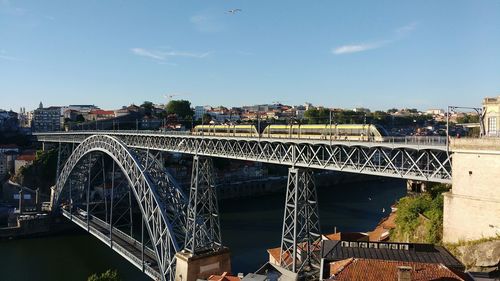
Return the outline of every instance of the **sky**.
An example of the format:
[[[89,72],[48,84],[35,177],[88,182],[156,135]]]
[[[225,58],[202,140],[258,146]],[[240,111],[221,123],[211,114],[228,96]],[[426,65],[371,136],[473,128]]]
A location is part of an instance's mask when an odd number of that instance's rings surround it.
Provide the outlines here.
[[[175,99],[188,99],[194,105],[233,106],[279,102],[298,105],[306,102],[337,108],[367,107],[373,109],[404,108],[445,108],[449,105],[480,106],[483,97],[500,95],[500,0],[393,0],[334,0],[275,0],[151,0],[147,1],[103,0],[0,0],[0,108],[17,110],[22,106],[29,110],[36,108],[41,100],[44,105],[95,104],[104,109],[112,109],[133,103],[139,104],[146,100],[158,103],[165,103],[169,94]],[[232,9],[242,9],[234,13],[228,13]]]

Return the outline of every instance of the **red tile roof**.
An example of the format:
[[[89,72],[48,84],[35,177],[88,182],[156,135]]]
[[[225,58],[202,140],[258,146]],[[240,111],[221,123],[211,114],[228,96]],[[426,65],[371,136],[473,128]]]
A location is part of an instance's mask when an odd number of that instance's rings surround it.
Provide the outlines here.
[[[34,161],[36,159],[36,155],[32,154],[24,154],[19,156],[15,159],[17,160],[32,161]]]
[[[229,275],[227,272],[225,272],[221,275],[212,275],[206,280],[211,281],[239,281],[242,280],[238,277]]]
[[[330,263],[330,280],[360,280],[369,281],[392,280],[397,280],[398,276],[398,267],[410,267],[411,281],[426,281],[430,280],[451,281],[462,281],[469,280],[465,275],[461,276],[445,266],[441,264],[433,263],[404,262],[400,261],[392,261],[368,259],[362,259],[352,258]]]
[[[395,222],[396,216],[396,212],[391,212],[391,214],[387,217],[382,219],[374,230],[368,233],[369,235],[369,240],[372,241],[384,241],[388,239],[389,237],[389,232],[390,230],[395,228],[396,226]]]
[[[92,110],[88,113],[92,114],[99,115],[114,115],[114,111],[110,110]]]

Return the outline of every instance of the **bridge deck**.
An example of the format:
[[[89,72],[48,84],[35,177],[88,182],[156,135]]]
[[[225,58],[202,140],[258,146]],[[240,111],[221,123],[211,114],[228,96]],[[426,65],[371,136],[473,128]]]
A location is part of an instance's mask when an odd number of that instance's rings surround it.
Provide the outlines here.
[[[386,142],[343,141],[337,140],[288,139],[205,136],[186,134],[154,132],[150,131],[73,131],[69,132],[41,133],[35,134],[39,141],[57,143],[80,143],[92,135],[103,135],[117,137],[128,147],[138,149],[172,152],[268,163],[301,167],[365,174],[379,176],[447,183],[451,183],[451,161],[446,146],[441,138],[404,138]]]
[[[104,243],[150,277],[155,280],[161,280],[161,276],[159,272],[158,266],[154,252],[150,249],[146,248],[144,252],[144,264],[142,261],[142,243],[132,238],[121,231],[113,227],[111,240],[109,233],[110,234],[109,224],[108,224],[94,216],[91,215],[87,225],[87,219],[75,214],[71,214],[69,211],[62,209],[62,213],[65,217],[93,235]]]

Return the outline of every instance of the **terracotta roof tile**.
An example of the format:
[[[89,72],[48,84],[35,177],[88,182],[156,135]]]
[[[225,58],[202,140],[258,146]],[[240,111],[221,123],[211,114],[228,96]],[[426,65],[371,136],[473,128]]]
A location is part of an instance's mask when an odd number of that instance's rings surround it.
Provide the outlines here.
[[[227,273],[228,272],[225,272],[221,275],[212,275],[206,280],[211,281],[238,281],[242,280],[240,278],[236,276],[232,276]]]
[[[398,267],[402,266],[411,268],[411,281],[418,281],[436,280],[445,281],[462,281],[467,280],[455,273],[444,265],[440,264],[409,262],[366,259],[355,259],[352,258],[330,263],[330,279],[335,280],[360,280],[369,281],[392,280],[397,280],[398,272]]]

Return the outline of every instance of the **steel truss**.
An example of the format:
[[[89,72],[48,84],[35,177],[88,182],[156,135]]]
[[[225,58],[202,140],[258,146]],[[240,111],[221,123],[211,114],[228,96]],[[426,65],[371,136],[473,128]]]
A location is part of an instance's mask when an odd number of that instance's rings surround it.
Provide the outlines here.
[[[288,177],[283,224],[280,258],[279,262],[281,267],[285,268],[295,273],[301,272],[306,269],[311,270],[319,267],[320,262],[319,258],[316,254],[320,248],[320,228],[317,195],[312,171],[308,169],[289,168]]]
[[[144,170],[148,171],[154,184],[157,188],[157,192],[163,202],[165,202],[165,212],[173,227],[175,237],[180,249],[183,249],[186,235],[186,226],[188,198],[184,193],[176,181],[167,171],[163,164],[159,159],[161,159],[161,152],[157,151],[134,149],[134,151],[139,158]]]
[[[58,145],[58,154],[56,172],[56,178],[58,178],[63,167],[69,157],[74,149],[75,143],[67,143],[59,142]]]
[[[185,250],[193,254],[197,254],[209,251],[217,251],[222,247],[218,207],[214,182],[213,167],[213,163],[211,158],[194,156],[188,209],[187,232],[185,246]]]
[[[68,185],[71,200],[73,200],[71,192],[77,192],[82,196],[86,196],[87,214],[89,210],[89,197],[92,167],[99,161],[99,154],[105,154],[113,159],[113,174],[115,165],[120,169],[127,181],[133,196],[137,202],[154,251],[162,280],[173,280],[175,272],[175,253],[181,249],[178,242],[175,227],[170,220],[173,216],[167,213],[174,207],[167,205],[176,200],[182,201],[182,193],[174,191],[175,187],[172,181],[170,187],[165,181],[165,174],[162,180],[159,176],[160,172],[167,173],[158,162],[153,160],[151,155],[139,156],[137,152],[129,149],[122,141],[115,137],[102,135],[96,135],[86,139],[76,147],[62,169],[54,189],[54,195],[52,199],[52,210],[58,210],[61,202],[61,195]],[[166,202],[162,200],[161,192],[168,192],[176,194],[176,198]],[[87,229],[92,233],[90,225],[90,214],[87,218]],[[178,215],[178,221],[182,223],[182,215]]]
[[[158,134],[135,132],[92,132],[92,133],[115,136],[124,142],[128,147],[209,156],[255,161],[301,167],[340,171],[390,177],[436,182],[451,183],[451,160],[446,151],[446,146],[431,146],[401,145],[371,142],[335,142],[300,140],[263,139],[259,140],[253,139]],[[69,132],[54,134],[37,134],[38,140],[46,142],[82,142],[90,133]]]

